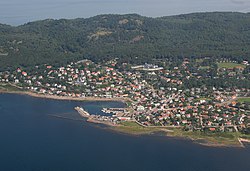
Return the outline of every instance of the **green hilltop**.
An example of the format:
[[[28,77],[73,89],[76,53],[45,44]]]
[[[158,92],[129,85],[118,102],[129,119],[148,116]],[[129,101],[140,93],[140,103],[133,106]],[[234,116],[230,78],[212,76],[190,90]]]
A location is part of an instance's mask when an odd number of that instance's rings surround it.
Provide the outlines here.
[[[212,13],[197,13],[155,18],[144,17],[136,14],[118,15],[100,15],[85,19],[78,18],[69,20],[63,19],[57,20],[49,19],[27,23],[16,27],[2,24],[0,24],[0,69],[8,69],[20,66],[30,66],[48,63],[57,63],[59,64],[86,58],[96,61],[104,60],[116,57],[125,62],[144,62],[154,58],[162,58],[182,56],[200,56],[227,57],[231,57],[250,60],[250,13],[218,12]]]

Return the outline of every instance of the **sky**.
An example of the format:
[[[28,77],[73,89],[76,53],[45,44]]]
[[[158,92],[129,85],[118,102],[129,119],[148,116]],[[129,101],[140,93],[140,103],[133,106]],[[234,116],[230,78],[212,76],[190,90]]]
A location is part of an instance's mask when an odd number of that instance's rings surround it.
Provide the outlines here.
[[[20,25],[32,21],[50,18],[55,19],[59,19],[64,18],[68,19],[77,18],[86,18],[97,15],[102,14],[121,14],[136,13],[144,16],[155,17],[165,16],[198,12],[228,11],[241,12],[250,12],[250,0],[0,0],[0,23],[14,25]]]

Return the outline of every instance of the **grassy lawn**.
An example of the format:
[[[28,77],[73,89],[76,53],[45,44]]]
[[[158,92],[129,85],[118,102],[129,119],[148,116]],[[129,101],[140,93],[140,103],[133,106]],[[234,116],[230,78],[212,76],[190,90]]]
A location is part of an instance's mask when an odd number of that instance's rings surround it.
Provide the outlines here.
[[[120,126],[113,128],[116,130],[120,132],[137,135],[145,134],[149,134],[154,132],[165,131],[167,136],[189,138],[193,140],[204,140],[206,144],[207,143],[209,144],[228,145],[239,145],[238,137],[243,137],[247,139],[250,139],[250,135],[244,135],[240,133],[236,132],[213,133],[206,133],[198,131],[194,132],[188,131],[183,131],[182,129],[178,128],[166,128],[168,129],[162,128],[155,128],[143,127],[134,122],[122,122]]]
[[[219,68],[223,68],[232,69],[236,67],[241,67],[245,68],[246,66],[242,64],[234,63],[227,62],[223,62],[221,63],[217,63],[217,64]]]
[[[144,134],[148,134],[159,131],[162,131],[162,129],[158,128],[151,128],[143,127],[134,122],[122,122],[120,125],[120,126],[113,128],[116,130],[120,132],[124,132],[125,133],[137,135]]]
[[[237,101],[241,103],[246,102],[250,102],[250,97],[245,97],[247,98],[239,98]]]
[[[198,131],[196,132],[189,132],[183,131],[180,129],[176,129],[169,135],[173,136],[180,137],[190,138],[194,140],[205,140],[208,144],[213,143],[213,144],[228,145],[239,145],[239,143],[238,138],[240,137],[240,133],[232,132],[214,133],[206,133]]]
[[[196,102],[202,100],[207,100],[205,101],[213,100],[211,98],[201,97],[202,98],[198,98],[194,100]]]
[[[199,69],[203,70],[210,69],[210,66],[200,66]]]
[[[239,134],[240,138],[249,139],[250,141],[250,134],[240,134],[240,136]]]
[[[194,60],[198,63],[200,63],[204,61],[205,60],[201,58],[199,59]]]

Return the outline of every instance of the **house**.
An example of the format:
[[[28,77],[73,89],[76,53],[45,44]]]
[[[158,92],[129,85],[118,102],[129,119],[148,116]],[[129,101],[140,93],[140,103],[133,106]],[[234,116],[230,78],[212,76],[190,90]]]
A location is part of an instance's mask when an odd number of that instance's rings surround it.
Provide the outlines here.
[[[145,110],[144,106],[141,106],[141,105],[137,107],[137,111],[144,111]]]
[[[216,131],[216,128],[210,127],[212,128],[209,128],[210,131]]]
[[[27,76],[27,73],[23,71],[22,74],[23,76]]]

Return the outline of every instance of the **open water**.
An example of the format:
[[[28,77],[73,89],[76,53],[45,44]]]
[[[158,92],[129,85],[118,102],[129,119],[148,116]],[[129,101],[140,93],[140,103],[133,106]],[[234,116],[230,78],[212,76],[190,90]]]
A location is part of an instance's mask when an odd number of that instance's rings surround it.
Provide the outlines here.
[[[102,114],[100,110],[104,107],[121,107],[125,104],[118,102],[82,102],[64,101],[35,98],[24,95],[6,94],[0,94],[0,171],[129,171],[225,171],[250,171],[250,147],[244,149],[238,148],[223,148],[207,147],[196,144],[188,140],[177,139],[154,135],[150,136],[134,136],[117,133],[96,124],[88,123],[80,117],[74,109],[75,106],[82,106],[91,113]],[[50,115],[58,115],[68,117],[74,120],[60,119]]]

